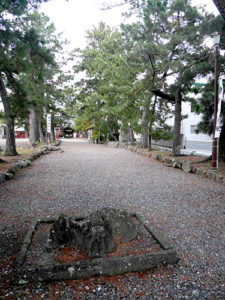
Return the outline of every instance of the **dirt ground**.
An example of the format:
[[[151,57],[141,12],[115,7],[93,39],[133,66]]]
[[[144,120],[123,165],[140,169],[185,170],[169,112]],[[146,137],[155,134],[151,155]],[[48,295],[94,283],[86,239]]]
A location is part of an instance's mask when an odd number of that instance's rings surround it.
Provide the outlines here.
[[[28,143],[24,143],[19,146],[19,147],[15,148],[17,149],[18,155],[16,156],[5,156],[3,151],[0,152],[0,172],[6,172],[8,168],[11,164],[16,163],[20,160],[26,159],[34,152],[38,151],[41,147],[43,145],[37,145],[37,147],[33,148],[28,148]]]

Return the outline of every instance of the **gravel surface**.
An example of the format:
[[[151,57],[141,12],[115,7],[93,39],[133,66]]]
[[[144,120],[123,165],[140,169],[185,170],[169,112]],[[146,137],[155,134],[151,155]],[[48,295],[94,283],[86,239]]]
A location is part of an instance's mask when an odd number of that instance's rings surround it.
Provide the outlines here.
[[[225,256],[224,221],[225,186],[193,174],[187,174],[180,170],[169,168],[158,162],[121,149],[108,148],[103,145],[94,145],[83,142],[74,142],[65,140],[61,145],[65,152],[53,152],[34,161],[32,166],[20,171],[16,174],[15,179],[0,185],[0,266],[3,279],[0,285],[0,298],[7,299],[137,299],[225,299],[224,260]],[[180,262],[174,266],[161,267],[157,269],[140,273],[129,273],[124,275],[107,277],[97,277],[84,280],[65,281],[56,283],[30,284],[22,286],[14,286],[10,281],[10,274],[13,260],[17,254],[30,223],[34,218],[50,216],[55,216],[62,212],[70,214],[85,214],[106,206],[126,209],[139,212],[166,235],[171,240],[180,258]]]

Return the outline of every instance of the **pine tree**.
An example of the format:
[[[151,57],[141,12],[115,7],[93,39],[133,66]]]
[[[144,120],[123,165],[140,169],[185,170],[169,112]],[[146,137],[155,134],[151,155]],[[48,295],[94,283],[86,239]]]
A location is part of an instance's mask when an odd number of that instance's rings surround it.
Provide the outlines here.
[[[179,155],[180,151],[180,129],[182,117],[181,114],[181,105],[185,98],[185,94],[190,88],[195,77],[201,74],[205,74],[207,70],[211,70],[211,65],[208,63],[210,59],[210,51],[204,44],[205,39],[216,29],[211,26],[215,19],[213,15],[207,14],[202,9],[201,13],[197,8],[191,6],[190,0],[159,1],[155,0],[143,1],[127,0],[131,6],[131,13],[133,8],[138,17],[141,25],[139,31],[148,33],[149,37],[145,33],[144,41],[142,49],[149,49],[149,54],[151,59],[152,70],[157,70],[151,74],[157,74],[157,79],[152,89],[152,92],[166,100],[171,99],[175,104],[175,116],[173,140],[173,155]],[[168,85],[168,78],[173,76],[173,84]],[[142,44],[141,38],[138,43]]]
[[[27,46],[24,40],[24,34],[19,30],[15,24],[15,20],[19,20],[23,14],[27,13],[27,10],[35,7],[43,1],[39,0],[22,0],[14,1],[6,0],[0,4],[0,96],[1,96],[5,113],[7,127],[6,130],[6,144],[5,155],[17,155],[14,134],[14,126],[15,114],[19,101],[22,107],[24,104],[25,92],[23,88],[20,84],[17,77],[20,73],[24,72],[27,66],[23,59],[26,54]],[[11,91],[10,95],[7,91],[8,87]]]
[[[134,97],[130,97],[133,92],[132,84],[136,77],[136,68],[129,65],[126,59],[126,51],[123,40],[119,32],[111,29],[103,23],[100,23],[98,28],[94,28],[92,31],[88,31],[87,40],[88,44],[85,50],[81,51],[82,61],[75,66],[76,72],[85,70],[87,78],[80,81],[77,85],[79,89],[78,100],[80,103],[80,109],[78,103],[78,110],[81,110],[80,117],[83,117],[83,123],[87,123],[95,126],[95,129],[109,139],[118,140],[119,128],[121,123],[125,124],[132,123],[130,119],[132,107],[134,107],[134,103],[130,105]]]

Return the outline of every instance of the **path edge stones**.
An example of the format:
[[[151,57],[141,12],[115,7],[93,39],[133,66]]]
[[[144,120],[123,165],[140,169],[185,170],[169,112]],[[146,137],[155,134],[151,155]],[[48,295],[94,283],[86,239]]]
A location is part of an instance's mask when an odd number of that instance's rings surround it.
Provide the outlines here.
[[[53,143],[53,144],[45,146],[44,146],[39,150],[33,153],[26,159],[22,159],[17,162],[10,165],[6,172],[0,172],[0,183],[4,183],[9,180],[13,179],[16,172],[21,169],[25,168],[32,165],[32,161],[36,160],[36,159],[42,155],[48,154],[50,150],[51,151],[58,151],[62,149],[59,146],[61,142],[62,141],[58,140]]]
[[[163,156],[157,153],[150,153],[152,152],[147,149],[143,149],[138,145],[130,145],[129,143],[125,142],[111,142],[107,144],[107,146],[113,148],[120,148],[134,152],[145,157],[150,157],[158,161],[162,162],[165,166],[175,168],[181,169],[182,170],[186,173],[194,173],[194,174],[209,178],[210,179],[221,184],[225,184],[225,176],[219,174],[212,170],[206,170],[194,167],[192,163],[192,162],[184,160],[180,161],[178,161],[173,157],[167,156]]]

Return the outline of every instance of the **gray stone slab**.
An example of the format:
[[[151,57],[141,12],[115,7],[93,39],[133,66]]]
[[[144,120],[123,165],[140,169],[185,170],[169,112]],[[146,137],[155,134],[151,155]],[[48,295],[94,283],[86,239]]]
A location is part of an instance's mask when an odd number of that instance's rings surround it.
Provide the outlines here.
[[[48,265],[44,267],[26,268],[17,268],[15,279],[20,284],[24,284],[33,281],[49,281],[68,280],[85,278],[100,275],[106,275],[110,276],[123,274],[129,272],[136,272],[143,271],[158,267],[164,265],[170,264],[174,264],[178,262],[177,256],[174,250],[170,249],[171,250],[164,250],[158,253],[145,254],[130,256],[114,258],[98,258],[90,260],[82,260],[75,263],[65,264],[60,264]]]

